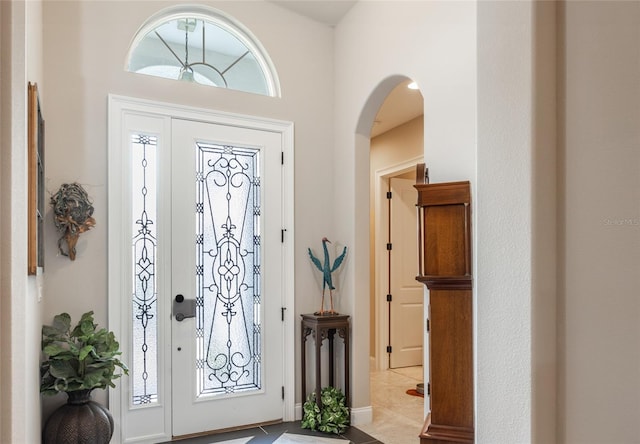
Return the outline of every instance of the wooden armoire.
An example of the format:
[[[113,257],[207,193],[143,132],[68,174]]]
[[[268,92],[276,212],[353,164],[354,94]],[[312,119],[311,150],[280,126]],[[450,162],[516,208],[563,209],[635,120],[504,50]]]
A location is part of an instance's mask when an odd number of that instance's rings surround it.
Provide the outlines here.
[[[473,336],[471,250],[471,195],[469,182],[459,182],[428,184],[424,179],[424,168],[419,165],[417,182],[418,199],[419,275],[415,278],[426,285],[429,290],[428,332],[429,336],[429,378],[427,387],[430,392],[430,410],[420,435],[420,444],[474,443]]]

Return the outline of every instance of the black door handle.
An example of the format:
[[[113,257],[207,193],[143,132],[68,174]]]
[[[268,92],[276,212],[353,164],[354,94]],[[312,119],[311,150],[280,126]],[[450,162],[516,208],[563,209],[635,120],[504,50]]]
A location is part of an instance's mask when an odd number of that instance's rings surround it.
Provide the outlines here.
[[[174,300],[173,307],[173,313],[177,321],[181,322],[182,321],[187,318],[191,318],[196,316],[196,305],[195,300],[189,299],[185,299],[182,294],[177,294]]]

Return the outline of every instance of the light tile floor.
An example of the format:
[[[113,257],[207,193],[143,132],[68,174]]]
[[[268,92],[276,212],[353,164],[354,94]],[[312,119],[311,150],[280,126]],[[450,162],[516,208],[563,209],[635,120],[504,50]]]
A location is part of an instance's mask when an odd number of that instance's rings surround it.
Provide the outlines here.
[[[423,366],[417,366],[383,371],[371,371],[370,376],[371,402],[373,410],[373,420],[371,424],[357,425],[359,429],[385,444],[419,444],[419,435],[424,423],[424,398],[406,394],[407,389],[415,389],[417,383],[423,382]]]

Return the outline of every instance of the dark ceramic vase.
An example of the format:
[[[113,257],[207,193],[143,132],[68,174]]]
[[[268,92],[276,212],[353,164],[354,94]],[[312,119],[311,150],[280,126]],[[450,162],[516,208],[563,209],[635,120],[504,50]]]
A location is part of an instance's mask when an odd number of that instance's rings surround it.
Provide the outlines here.
[[[108,444],[113,433],[114,427],[113,419],[110,413],[105,407],[90,399],[91,389],[67,392],[68,399],[66,404],[57,409],[46,422],[43,433],[43,444]]]

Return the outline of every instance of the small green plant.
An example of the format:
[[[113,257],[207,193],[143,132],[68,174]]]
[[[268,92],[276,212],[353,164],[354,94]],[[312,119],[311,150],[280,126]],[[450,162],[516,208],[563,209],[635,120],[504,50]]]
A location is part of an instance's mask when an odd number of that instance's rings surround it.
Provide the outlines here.
[[[47,357],[41,364],[40,369],[41,381],[40,392],[46,395],[51,395],[61,392],[68,392],[98,388],[115,387],[114,380],[120,377],[122,373],[116,373],[116,367],[120,368],[124,374],[128,374],[128,368],[119,360],[119,344],[116,340],[114,334],[104,328],[97,330],[92,311],[83,314],[77,325],[72,330],[70,316],[65,312],[54,317],[53,325],[45,325],[42,329],[42,351]]]
[[[315,392],[309,394],[306,401],[303,406],[303,418],[301,424],[302,428],[337,434],[344,432],[349,424],[349,410],[345,403],[345,397],[341,390],[330,386],[321,389],[322,410],[317,405]]]

